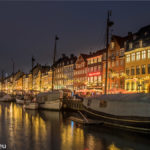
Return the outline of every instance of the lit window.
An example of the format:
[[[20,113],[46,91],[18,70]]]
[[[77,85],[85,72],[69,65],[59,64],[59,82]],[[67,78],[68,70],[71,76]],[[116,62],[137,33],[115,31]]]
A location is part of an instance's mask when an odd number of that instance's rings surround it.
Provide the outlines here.
[[[116,66],[120,65],[119,64],[118,60],[117,62],[116,60]]]
[[[142,84],[142,90],[145,90],[145,81],[143,81]]]
[[[93,64],[93,59],[91,59],[91,64]]]
[[[145,65],[142,65],[142,74],[145,74]]]
[[[111,42],[111,49],[114,49],[115,43],[113,42]]]
[[[89,77],[91,78],[91,82],[93,82],[93,77]]]
[[[120,60],[120,64],[122,67],[124,63],[123,60]]]
[[[140,40],[139,43],[139,47],[141,48],[143,44],[142,40]]]
[[[135,86],[133,85],[135,85],[133,81],[131,84],[131,90],[134,90],[135,88]]]
[[[132,43],[129,43],[129,49],[132,49],[133,46]]]
[[[140,60],[140,52],[137,52],[136,55],[136,60]]]
[[[131,56],[131,60],[134,61],[135,61],[135,53],[132,53]]]
[[[142,59],[145,59],[146,57],[146,51],[144,51],[146,50],[142,51]]]
[[[116,66],[115,65],[114,60],[112,63],[112,67]]]
[[[94,76],[94,82],[97,82],[97,76]]]
[[[126,73],[128,76],[130,72],[128,68],[126,69]]]
[[[135,70],[134,67],[131,67],[131,75],[134,75],[135,74]]]
[[[130,87],[129,82],[127,82],[126,87],[127,90],[129,90],[129,85]]]
[[[97,70],[97,66],[94,66],[94,72],[98,71]]]
[[[150,74],[150,64],[148,64],[148,74]]]
[[[98,76],[98,82],[101,82],[101,76]]]
[[[101,62],[102,61],[100,56],[99,58],[98,56],[98,62]]]
[[[97,58],[94,58],[94,63],[97,63]]]
[[[130,55],[129,53],[126,57],[126,62],[130,62]]]
[[[140,66],[136,66],[136,74],[139,75],[140,73]]]
[[[91,62],[90,58],[88,61],[88,64],[92,63]]]
[[[98,65],[98,71],[101,71],[101,67],[102,66]]]
[[[150,58],[150,50],[148,50],[148,58]]]

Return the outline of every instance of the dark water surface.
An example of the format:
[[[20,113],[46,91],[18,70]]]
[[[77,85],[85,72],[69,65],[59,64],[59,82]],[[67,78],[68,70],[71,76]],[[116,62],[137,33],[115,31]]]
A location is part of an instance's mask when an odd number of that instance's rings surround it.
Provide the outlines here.
[[[44,111],[30,111],[24,110],[21,106],[14,103],[0,103],[0,144],[7,144],[7,149],[10,150],[150,150],[150,137],[143,136],[130,133],[126,132],[115,131],[114,129],[108,129],[101,126],[80,126],[76,125],[73,121],[69,121],[64,114],[58,112]]]

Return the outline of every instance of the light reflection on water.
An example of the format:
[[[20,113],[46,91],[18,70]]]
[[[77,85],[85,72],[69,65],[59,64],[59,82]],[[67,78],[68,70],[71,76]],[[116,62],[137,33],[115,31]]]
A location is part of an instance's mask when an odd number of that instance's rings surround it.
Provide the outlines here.
[[[22,150],[20,149],[29,150],[149,150],[150,143],[149,143],[147,138],[143,137],[139,137],[130,135],[124,135],[125,132],[119,135],[114,132],[107,132],[107,130],[99,129],[102,127],[89,127],[77,126],[73,121],[69,121],[65,119],[62,113],[50,111],[41,111],[25,110],[20,106],[13,103],[0,103],[0,144],[7,144],[7,148],[11,150]]]

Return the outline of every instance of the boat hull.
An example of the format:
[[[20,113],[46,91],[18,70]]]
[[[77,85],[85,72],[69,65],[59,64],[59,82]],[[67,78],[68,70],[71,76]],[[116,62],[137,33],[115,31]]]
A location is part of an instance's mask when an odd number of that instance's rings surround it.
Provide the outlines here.
[[[112,95],[109,97],[103,97],[105,96],[98,98],[89,98],[84,100],[83,105],[83,111],[89,118],[96,119],[103,121],[104,125],[112,127],[112,126],[118,128],[130,130],[138,132],[146,133],[150,134],[150,103],[149,99],[137,99],[133,98],[132,101],[125,99],[126,97],[126,95],[124,99],[117,99],[119,100],[113,98],[113,99],[110,98]],[[133,95],[132,95],[133,97],[135,96]],[[143,98],[143,96],[140,97]]]
[[[25,109],[36,110],[39,108],[39,104],[37,103],[31,103],[27,104],[24,104],[23,106]]]
[[[16,98],[16,103],[19,104],[23,105],[24,104],[24,100],[21,100]]]
[[[56,100],[58,101],[47,101],[44,103],[39,105],[40,110],[41,109],[54,110],[58,111],[61,110],[62,106],[61,102],[59,101],[61,100]]]

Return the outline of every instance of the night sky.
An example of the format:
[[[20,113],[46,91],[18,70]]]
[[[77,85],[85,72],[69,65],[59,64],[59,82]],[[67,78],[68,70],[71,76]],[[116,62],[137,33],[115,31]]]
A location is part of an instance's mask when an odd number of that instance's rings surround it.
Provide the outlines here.
[[[136,32],[140,28],[149,24],[150,24],[150,2],[0,2],[0,70],[5,70],[5,72],[10,73],[12,72],[12,64],[11,59],[15,60],[15,72],[19,69],[23,70],[24,72],[28,72],[31,67],[31,58],[33,54],[37,62],[43,64],[51,64],[53,55],[54,41],[54,37],[56,33],[59,36],[57,58],[63,53],[69,55],[73,53],[78,56],[80,52],[87,53],[103,48],[105,39],[106,23],[107,11],[111,9],[112,11],[112,17],[111,17],[115,24],[114,23],[112,34],[123,36],[127,35],[128,31]]]

